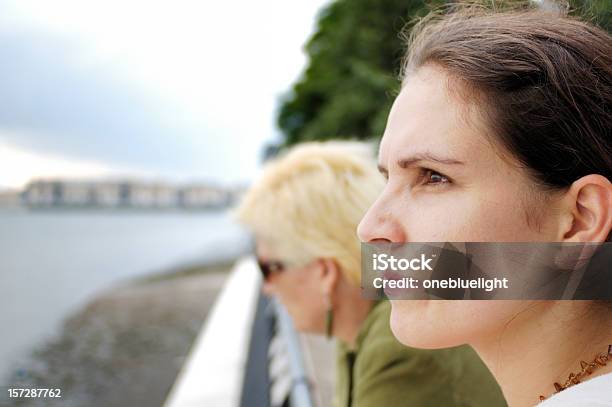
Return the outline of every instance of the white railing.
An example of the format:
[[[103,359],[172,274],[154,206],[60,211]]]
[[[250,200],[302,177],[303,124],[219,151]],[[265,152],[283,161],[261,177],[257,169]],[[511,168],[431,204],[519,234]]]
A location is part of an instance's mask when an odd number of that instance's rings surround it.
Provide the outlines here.
[[[234,268],[210,313],[204,328],[194,343],[192,350],[165,403],[165,407],[199,407],[204,406],[227,407],[235,407],[239,405],[243,385],[244,373],[247,360],[253,322],[257,306],[261,283],[261,276],[253,259],[249,258],[240,261]]]

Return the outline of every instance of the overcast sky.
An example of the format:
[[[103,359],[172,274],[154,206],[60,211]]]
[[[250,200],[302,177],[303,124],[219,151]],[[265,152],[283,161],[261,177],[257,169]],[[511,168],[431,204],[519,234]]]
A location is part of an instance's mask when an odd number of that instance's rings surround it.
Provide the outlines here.
[[[316,14],[327,0],[290,1],[282,0],[195,1],[59,0],[50,1],[14,0],[0,3],[0,187],[20,187],[34,177],[94,177],[132,175],[182,181],[205,180],[233,183],[249,180],[259,167],[262,145],[279,137],[275,124],[275,113],[280,97],[298,77],[305,65],[303,46],[314,28]]]

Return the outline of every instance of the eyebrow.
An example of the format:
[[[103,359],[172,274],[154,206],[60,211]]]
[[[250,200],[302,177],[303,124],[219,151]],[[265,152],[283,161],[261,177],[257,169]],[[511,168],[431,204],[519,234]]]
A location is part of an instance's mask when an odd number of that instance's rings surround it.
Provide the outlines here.
[[[455,159],[440,157],[428,152],[423,153],[419,153],[408,157],[400,158],[397,162],[397,164],[400,168],[405,169],[416,164],[417,163],[423,161],[432,162],[444,165],[463,165],[466,163]],[[378,164],[378,169],[381,174],[386,175],[388,174],[388,169],[381,164]]]

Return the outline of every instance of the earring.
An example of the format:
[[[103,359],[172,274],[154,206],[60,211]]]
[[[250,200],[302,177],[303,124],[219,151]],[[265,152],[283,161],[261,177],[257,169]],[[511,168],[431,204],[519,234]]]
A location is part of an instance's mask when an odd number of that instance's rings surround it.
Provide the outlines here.
[[[331,298],[327,297],[328,308],[326,312],[326,318],[325,322],[326,332],[326,337],[331,340],[333,328],[333,307],[331,303]]]

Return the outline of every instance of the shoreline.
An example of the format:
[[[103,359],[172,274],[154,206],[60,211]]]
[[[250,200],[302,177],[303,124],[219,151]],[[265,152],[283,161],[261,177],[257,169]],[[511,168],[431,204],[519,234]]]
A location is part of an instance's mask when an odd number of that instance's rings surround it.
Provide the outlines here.
[[[58,334],[35,349],[30,356],[9,370],[7,387],[20,388],[62,388],[62,399],[23,399],[7,400],[5,395],[0,396],[0,406],[36,406],[85,405],[94,407],[136,405],[161,406],[206,318],[207,314],[236,259],[201,265],[191,265],[128,279],[95,296],[82,308],[65,319]]]

